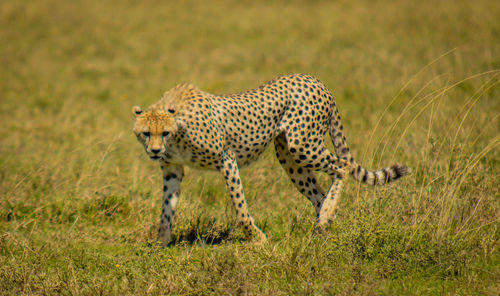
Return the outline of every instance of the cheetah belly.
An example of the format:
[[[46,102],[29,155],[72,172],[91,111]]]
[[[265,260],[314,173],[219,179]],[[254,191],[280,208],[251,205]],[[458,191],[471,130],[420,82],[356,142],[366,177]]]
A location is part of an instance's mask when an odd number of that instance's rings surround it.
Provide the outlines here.
[[[269,142],[262,145],[253,146],[247,147],[242,147],[242,149],[237,149],[234,151],[238,165],[241,168],[246,166],[257,160],[263,153],[269,144]]]
[[[268,122],[264,122],[265,126],[262,124],[248,130],[245,130],[245,135],[237,137],[233,134],[228,137],[235,140],[230,140],[227,142],[227,146],[235,155],[239,167],[245,167],[258,159],[274,139],[279,131],[278,122],[272,121]]]

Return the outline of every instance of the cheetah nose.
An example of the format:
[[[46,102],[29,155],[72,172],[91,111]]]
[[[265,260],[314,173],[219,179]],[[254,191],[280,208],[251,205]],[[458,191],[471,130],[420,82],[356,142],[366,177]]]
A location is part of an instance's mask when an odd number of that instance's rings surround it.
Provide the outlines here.
[[[157,154],[160,153],[161,150],[159,149],[151,149],[151,151],[153,154]]]

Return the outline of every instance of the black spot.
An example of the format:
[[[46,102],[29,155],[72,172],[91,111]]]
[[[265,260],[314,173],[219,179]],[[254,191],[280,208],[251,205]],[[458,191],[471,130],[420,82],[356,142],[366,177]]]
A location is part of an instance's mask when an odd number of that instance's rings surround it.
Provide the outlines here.
[[[168,181],[171,179],[175,179],[178,177],[174,174],[168,174],[165,176],[165,180]]]

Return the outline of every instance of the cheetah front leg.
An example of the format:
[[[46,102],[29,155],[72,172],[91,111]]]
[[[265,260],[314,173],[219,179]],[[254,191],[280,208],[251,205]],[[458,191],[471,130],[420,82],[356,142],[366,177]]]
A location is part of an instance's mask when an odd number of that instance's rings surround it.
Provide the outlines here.
[[[161,166],[163,174],[163,194],[162,207],[161,220],[158,235],[158,241],[165,247],[171,240],[172,226],[175,212],[179,199],[181,182],[184,174],[183,166],[168,164],[164,162]]]
[[[255,233],[260,241],[266,241],[266,235],[255,225],[253,217],[249,213],[245,199],[242,183],[239,174],[238,166],[233,153],[231,152],[224,152],[221,169],[220,169],[225,178],[226,184],[229,190],[233,205],[234,206],[239,224],[243,226],[243,230],[248,240]]]

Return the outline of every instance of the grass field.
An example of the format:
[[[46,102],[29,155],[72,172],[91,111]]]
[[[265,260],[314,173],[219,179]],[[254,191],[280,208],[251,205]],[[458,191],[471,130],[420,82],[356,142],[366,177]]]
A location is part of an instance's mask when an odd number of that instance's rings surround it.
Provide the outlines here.
[[[500,1],[223,1],[106,1],[6,0],[0,2],[0,204],[0,295],[120,295],[124,294],[225,295],[497,295],[500,290],[500,78]],[[259,162],[242,171],[247,200],[258,225],[268,234],[269,242],[261,246],[242,239],[222,177],[216,173],[187,169],[174,232],[175,245],[164,249],[154,246],[161,208],[161,172],[157,165],[148,159],[132,132],[131,106],[138,104],[145,107],[159,99],[162,93],[179,82],[188,81],[209,92],[226,93],[253,88],[279,75],[300,72],[317,76],[333,91],[343,118],[347,138],[356,159],[372,169],[398,162],[411,166],[414,173],[392,186],[375,188],[347,181],[336,220],[325,234],[312,234],[315,216],[312,205],[296,191],[269,148]],[[325,187],[329,185],[326,176],[320,176]]]

